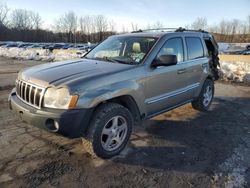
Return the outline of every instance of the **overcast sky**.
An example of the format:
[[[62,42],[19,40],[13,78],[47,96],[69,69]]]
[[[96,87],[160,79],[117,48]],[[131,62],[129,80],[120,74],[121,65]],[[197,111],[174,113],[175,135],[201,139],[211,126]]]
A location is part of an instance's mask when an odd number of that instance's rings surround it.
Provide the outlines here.
[[[124,26],[131,30],[131,22],[137,23],[139,27],[145,26],[149,23],[153,23],[159,21],[167,27],[175,27],[184,26],[191,23],[193,21],[198,17],[206,17],[209,24],[217,23],[223,19],[229,20],[234,18],[242,20],[246,19],[247,15],[250,15],[250,0],[0,0],[0,2],[6,3],[11,9],[19,8],[32,10],[39,13],[43,19],[44,23],[44,27],[48,28],[52,25],[56,18],[68,11],[74,11],[78,16],[102,14],[109,18],[114,20],[117,24],[117,29],[120,30]]]

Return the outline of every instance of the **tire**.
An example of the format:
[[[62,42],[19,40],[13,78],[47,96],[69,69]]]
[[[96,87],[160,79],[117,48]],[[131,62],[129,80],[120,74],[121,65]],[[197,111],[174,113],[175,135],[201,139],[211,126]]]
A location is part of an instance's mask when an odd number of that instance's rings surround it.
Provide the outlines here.
[[[200,94],[198,98],[192,102],[192,107],[197,110],[203,112],[208,111],[209,108],[212,102],[214,95],[214,84],[213,80],[209,79],[207,79],[204,83]]]
[[[120,153],[124,148],[128,142],[131,134],[134,121],[133,117],[128,109],[121,105],[116,103],[105,103],[100,106],[95,112],[91,121],[89,130],[86,138],[82,138],[84,148],[89,154],[95,157],[99,157],[104,159],[108,159]]]

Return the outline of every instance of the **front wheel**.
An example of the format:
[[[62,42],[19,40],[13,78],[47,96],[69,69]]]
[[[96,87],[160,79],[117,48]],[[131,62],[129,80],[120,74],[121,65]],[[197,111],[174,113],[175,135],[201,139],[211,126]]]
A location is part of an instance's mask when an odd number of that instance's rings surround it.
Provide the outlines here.
[[[107,103],[100,106],[96,111],[91,122],[91,123],[88,135],[88,139],[83,139],[83,143],[84,147],[90,155],[95,155],[101,158],[110,158],[118,154],[123,150],[127,143],[131,134],[133,123],[133,118],[129,110],[123,106],[115,103]]]
[[[214,84],[213,80],[209,79],[208,79],[205,81],[200,94],[198,98],[192,102],[192,105],[194,109],[201,111],[208,111],[209,108],[213,99],[214,95]]]

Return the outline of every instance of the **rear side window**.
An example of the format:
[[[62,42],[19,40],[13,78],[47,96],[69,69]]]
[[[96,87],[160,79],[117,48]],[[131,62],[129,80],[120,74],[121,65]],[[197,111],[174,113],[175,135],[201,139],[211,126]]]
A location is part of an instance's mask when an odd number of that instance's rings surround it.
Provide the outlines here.
[[[187,46],[188,58],[190,60],[199,58],[204,57],[204,52],[202,43],[200,39],[201,38],[195,37],[187,37],[185,38]]]

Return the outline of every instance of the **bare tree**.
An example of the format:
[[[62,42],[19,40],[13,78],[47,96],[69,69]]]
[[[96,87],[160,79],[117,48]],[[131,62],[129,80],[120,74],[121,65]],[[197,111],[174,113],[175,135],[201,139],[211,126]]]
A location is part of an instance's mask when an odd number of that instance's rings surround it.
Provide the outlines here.
[[[94,33],[95,31],[94,20],[92,16],[87,15],[87,16],[82,17],[79,19],[80,31],[85,34],[87,34]]]
[[[226,26],[227,24],[225,20],[221,20],[219,24],[219,32],[222,34],[226,34]]]
[[[122,28],[122,33],[128,33],[128,28],[123,25]]]
[[[138,24],[136,23],[131,22],[133,23],[131,23],[132,31],[138,31]]]
[[[80,32],[82,35],[82,39],[86,42],[98,41],[102,41],[105,37],[115,32],[115,22],[112,20],[108,20],[104,15],[88,16],[89,15],[82,17],[79,20]]]
[[[191,24],[191,28],[196,30],[203,29],[203,30],[207,29],[208,25],[207,23],[207,19],[203,17],[199,17]]]
[[[88,15],[83,17],[82,17],[79,19],[80,29],[82,33],[89,34],[96,32],[96,28],[95,23],[94,16],[90,16]]]
[[[4,4],[0,3],[0,27],[5,26],[6,27],[8,22],[7,18],[9,11],[9,9],[6,4]]]
[[[85,17],[80,17],[79,20],[80,32],[83,34],[88,34],[87,29],[88,29],[90,24],[89,23],[89,19],[87,19],[91,17],[88,16],[83,16]]]
[[[11,26],[16,29],[19,30],[28,30],[33,29],[32,12],[24,9],[16,9],[12,12],[11,19]]]
[[[153,29],[162,28],[165,26],[159,21],[156,22],[152,24],[148,23],[146,27],[144,28],[147,29]]]
[[[76,32],[77,28],[77,18],[76,14],[72,11],[69,12],[63,15],[57,20],[56,21],[55,26],[56,24],[56,30],[59,32],[63,32],[67,33],[67,41],[69,42],[73,42],[74,40],[74,36]]]
[[[116,22],[115,24],[114,20],[110,20],[108,21],[109,27],[108,26],[109,30],[109,31],[114,32],[115,32]]]
[[[250,15],[248,15],[247,20],[248,34],[250,34]]]
[[[107,31],[108,29],[108,21],[106,17],[102,15],[97,15],[94,20],[94,24],[96,27],[96,32],[99,33],[99,41],[102,41],[103,39],[103,33]]]
[[[219,37],[218,40],[223,41],[225,41],[226,37],[226,30],[227,24],[225,20],[221,20],[218,26],[218,33],[222,34],[220,35],[220,39]]]
[[[161,23],[163,22],[158,21],[153,24],[153,28],[163,28],[165,26]]]
[[[32,12],[31,17],[33,23],[33,27],[36,31],[37,30],[41,29],[42,24],[42,20],[41,16],[37,13],[33,13]]]
[[[208,31],[214,33],[219,33],[219,28],[217,24],[209,26]]]
[[[239,27],[240,29],[239,30],[239,34],[242,34],[238,36],[240,36],[239,39],[241,42],[245,42],[245,41],[247,37],[247,23],[245,22],[241,22]]]
[[[97,15],[95,18],[95,23],[97,31],[98,32],[104,32],[108,30],[108,21],[106,17],[102,15]]]
[[[95,29],[93,23],[93,18],[91,16],[87,15],[87,16],[82,17],[79,19],[80,33],[82,34],[82,38],[84,42],[90,42],[92,40],[91,37],[91,33],[94,33]]]
[[[233,42],[234,38],[236,34],[240,33],[240,26],[239,28],[240,24],[240,21],[238,19],[234,19],[231,23],[232,27],[231,25],[232,29],[230,36],[231,34],[231,41],[229,42]]]

